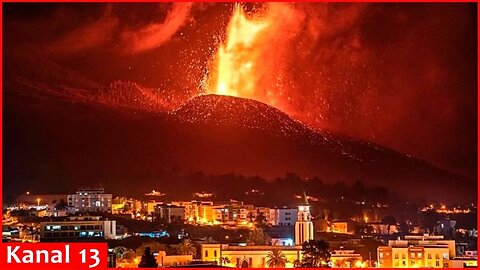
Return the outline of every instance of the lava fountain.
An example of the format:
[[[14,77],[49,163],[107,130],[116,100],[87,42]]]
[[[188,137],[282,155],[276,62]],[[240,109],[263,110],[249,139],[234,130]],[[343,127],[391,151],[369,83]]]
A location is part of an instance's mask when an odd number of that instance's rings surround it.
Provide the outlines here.
[[[210,70],[207,88],[208,93],[254,99],[278,107],[283,94],[284,73],[282,69],[285,65],[283,49],[276,47],[279,38],[285,37],[281,31],[282,24],[280,16],[282,12],[277,11],[288,9],[286,5],[278,6],[268,5],[266,9],[249,17],[238,3],[234,8],[233,13],[227,27],[225,41],[220,45]]]
[[[227,29],[227,38],[225,43],[220,46],[216,61],[216,79],[214,83],[214,93],[223,95],[227,95],[252,98],[255,93],[255,86],[258,79],[256,72],[258,66],[256,50],[255,46],[260,36],[268,27],[268,22],[257,20],[249,20],[240,5],[236,5]]]

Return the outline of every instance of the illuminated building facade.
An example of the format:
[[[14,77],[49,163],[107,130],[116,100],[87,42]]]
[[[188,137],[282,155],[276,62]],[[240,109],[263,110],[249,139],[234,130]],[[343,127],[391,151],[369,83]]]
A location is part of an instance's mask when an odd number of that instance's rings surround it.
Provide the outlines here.
[[[284,208],[271,208],[270,211],[268,218],[268,222],[267,223],[274,226],[292,226],[296,223],[298,213],[298,209],[294,208],[282,207]]]
[[[314,239],[314,233],[313,224],[311,220],[310,206],[309,206],[307,198],[305,192],[304,193],[303,200],[302,204],[298,206],[297,220],[295,224],[295,245],[302,245],[306,241]]]
[[[110,212],[112,209],[112,194],[105,193],[103,188],[96,189],[83,189],[77,190],[76,194],[71,194],[67,196],[67,205],[76,208],[80,212]]]
[[[301,246],[230,246],[226,244],[203,244],[201,247],[201,260],[205,262],[212,262],[229,267],[267,268],[267,256],[274,250],[279,250],[285,255],[288,261],[286,265],[287,268],[293,268],[293,262],[297,260],[301,261],[302,257]],[[222,263],[222,258],[227,258],[229,259],[227,263]]]
[[[59,221],[40,222],[40,241],[65,241],[77,239],[99,238],[108,239],[116,239],[116,220],[107,220],[97,217],[90,216],[88,217],[71,217],[65,220]]]
[[[442,236],[426,236],[406,236],[404,240],[390,240],[388,246],[380,246],[377,250],[378,266],[384,268],[414,268],[418,267],[439,268],[449,267],[450,260],[455,257],[455,240],[444,240]]]

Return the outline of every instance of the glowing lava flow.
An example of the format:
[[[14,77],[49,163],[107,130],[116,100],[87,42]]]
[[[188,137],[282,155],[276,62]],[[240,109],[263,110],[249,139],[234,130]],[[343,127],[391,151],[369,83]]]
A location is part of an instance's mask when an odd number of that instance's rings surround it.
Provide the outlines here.
[[[227,39],[225,43],[220,46],[216,59],[216,65],[212,75],[213,79],[210,87],[209,92],[217,94],[235,96],[239,97],[254,98],[256,85],[259,79],[258,68],[259,63],[258,60],[259,56],[256,47],[259,38],[269,25],[268,21],[254,20],[248,19],[245,14],[240,5],[236,5],[227,29]]]

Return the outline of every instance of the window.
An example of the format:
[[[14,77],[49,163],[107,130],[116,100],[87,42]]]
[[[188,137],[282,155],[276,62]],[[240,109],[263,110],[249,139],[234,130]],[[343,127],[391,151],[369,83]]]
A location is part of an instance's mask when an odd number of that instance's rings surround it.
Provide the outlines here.
[[[399,254],[397,253],[395,253],[394,257],[395,259],[399,259]]]
[[[432,259],[432,255],[430,253],[427,255],[428,259]]]
[[[406,255],[404,254],[402,254],[402,259],[406,259]]]
[[[412,252],[410,255],[411,258],[415,258],[415,253]]]
[[[440,267],[440,263],[437,259],[436,263],[436,267]]]
[[[417,256],[418,258],[422,258],[422,254],[421,253],[417,253]]]
[[[435,259],[438,259],[436,260],[440,259],[440,258],[439,254],[435,254]]]
[[[383,254],[384,256],[383,252],[380,252],[379,255],[379,257],[383,259]]]
[[[205,253],[205,257],[208,257],[208,250],[206,250]]]
[[[217,257],[217,250],[214,250],[214,257]]]

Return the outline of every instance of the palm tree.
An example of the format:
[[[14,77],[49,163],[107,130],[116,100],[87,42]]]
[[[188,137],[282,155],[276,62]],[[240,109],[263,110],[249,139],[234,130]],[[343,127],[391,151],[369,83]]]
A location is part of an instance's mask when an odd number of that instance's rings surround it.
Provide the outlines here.
[[[329,243],[323,240],[310,240],[303,243],[302,246],[303,261],[302,264],[309,268],[314,268],[321,267],[326,264],[330,260]]]
[[[267,259],[266,264],[269,268],[285,268],[285,266],[288,261],[287,256],[286,258],[285,254],[278,250],[273,250],[267,255]]]
[[[226,265],[230,263],[231,262],[230,258],[226,257],[221,257],[219,258],[220,264],[221,265]]]
[[[179,245],[177,249],[177,254],[182,255],[194,255],[196,254],[196,250],[195,245],[193,241],[189,239],[184,239]]]

